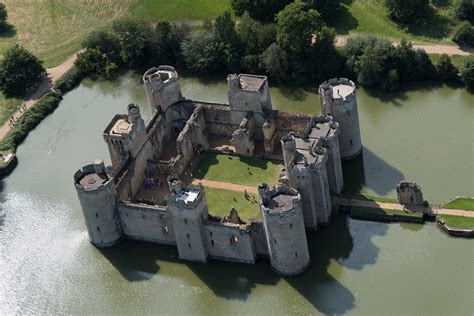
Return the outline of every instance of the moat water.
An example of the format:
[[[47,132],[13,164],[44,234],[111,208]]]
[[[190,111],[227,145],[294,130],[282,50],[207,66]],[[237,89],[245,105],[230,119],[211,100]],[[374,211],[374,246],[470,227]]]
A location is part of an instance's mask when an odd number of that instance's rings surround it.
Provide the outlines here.
[[[424,225],[375,223],[336,216],[330,226],[308,235],[312,265],[304,274],[293,278],[282,278],[273,273],[268,262],[262,259],[256,266],[216,262],[205,265],[179,262],[175,248],[135,242],[127,242],[102,252],[89,244],[81,212],[72,183],[72,174],[81,166],[98,157],[108,160],[108,153],[100,134],[113,115],[124,111],[128,102],[140,103],[144,117],[150,116],[144,91],[138,83],[139,77],[130,74],[113,83],[85,81],[80,87],[66,95],[60,107],[34,130],[18,150],[19,166],[10,176],[2,181],[0,219],[0,314],[21,313],[39,314],[52,313],[183,313],[206,314],[212,313],[277,314],[406,314],[472,314],[474,310],[474,245],[472,240],[452,238],[444,234],[431,222]],[[362,157],[344,165],[347,190],[394,197],[394,187],[402,179],[414,180],[422,186],[426,198],[434,203],[440,203],[456,195],[474,195],[474,96],[464,89],[424,84],[393,95],[377,96],[358,88],[358,97],[364,153]],[[271,88],[272,99],[276,108],[314,113],[319,111],[319,97],[311,91]],[[204,82],[185,77],[182,81],[183,94],[189,98],[226,102],[226,82]]]

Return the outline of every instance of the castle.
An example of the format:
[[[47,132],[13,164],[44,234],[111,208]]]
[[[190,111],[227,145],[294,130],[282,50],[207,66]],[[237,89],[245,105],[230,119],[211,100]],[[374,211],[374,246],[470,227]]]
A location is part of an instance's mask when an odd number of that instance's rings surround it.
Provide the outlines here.
[[[170,65],[149,69],[142,77],[153,116],[146,126],[137,106],[130,103],[127,114],[116,115],[104,130],[103,137],[109,149],[112,165],[107,167],[99,160],[78,170],[74,175],[74,183],[83,212],[90,240],[97,247],[112,246],[123,238],[173,245],[177,247],[181,259],[199,262],[222,260],[254,264],[258,258],[268,258],[273,270],[282,275],[293,275],[303,272],[310,264],[306,233],[330,222],[332,211],[330,192],[340,193],[344,185],[340,159],[349,159],[361,154],[362,148],[359,127],[355,85],[348,79],[332,79],[322,84],[319,89],[323,116],[273,110],[266,76],[232,74],[227,77],[229,105],[189,100],[182,96],[178,73]],[[203,186],[191,184],[192,166],[205,151],[285,161],[276,188],[264,183],[258,186],[261,220],[242,221],[234,209],[223,218],[209,214]],[[150,179],[157,179],[159,185],[150,185]]]

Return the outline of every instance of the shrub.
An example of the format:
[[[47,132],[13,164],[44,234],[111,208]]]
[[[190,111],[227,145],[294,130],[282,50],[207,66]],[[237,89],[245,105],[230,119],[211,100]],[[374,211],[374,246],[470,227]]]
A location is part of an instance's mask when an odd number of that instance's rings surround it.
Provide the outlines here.
[[[50,92],[37,101],[35,105],[20,117],[13,128],[0,143],[0,150],[15,150],[27,136],[29,132],[35,128],[43,119],[57,108],[62,98],[60,95],[54,92]]]
[[[426,16],[430,14],[430,9],[429,0],[385,0],[386,5],[390,16],[393,20],[404,23],[409,24],[416,24],[423,20]]]
[[[74,66],[65,73],[56,81],[54,85],[54,89],[59,91],[62,95],[70,91],[80,84],[79,83],[85,78],[85,75],[78,67]]]
[[[439,59],[435,64],[436,73],[439,79],[449,81],[453,81],[458,80],[457,71],[457,70],[453,64],[452,65],[451,58],[446,54],[442,54]]]
[[[276,81],[283,81],[286,79],[288,68],[287,54],[279,45],[275,43],[271,45],[263,52],[261,60],[262,65],[266,72],[270,77]]]
[[[39,85],[43,74],[45,71],[40,60],[30,52],[24,48],[18,45],[16,45],[8,50],[4,55],[4,59],[0,63],[0,88],[8,97],[21,96],[33,92]]]
[[[462,82],[470,89],[474,89],[474,55],[469,55],[471,56],[467,57],[465,61],[461,67],[460,66],[459,76]]]
[[[474,1],[472,0],[458,0],[455,5],[454,12],[457,18],[461,20],[466,20],[474,24]]]
[[[470,47],[474,47],[474,28],[469,22],[465,21],[458,27],[453,36],[453,41],[461,45]]]

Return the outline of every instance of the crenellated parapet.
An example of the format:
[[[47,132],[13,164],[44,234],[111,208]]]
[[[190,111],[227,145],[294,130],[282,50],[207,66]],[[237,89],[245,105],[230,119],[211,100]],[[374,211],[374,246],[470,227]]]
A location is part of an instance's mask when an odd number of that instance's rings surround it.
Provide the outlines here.
[[[181,92],[178,73],[172,66],[161,65],[161,66],[152,68],[146,71],[143,77],[143,81],[147,95],[148,101],[152,111],[165,112],[169,106],[183,99]]]

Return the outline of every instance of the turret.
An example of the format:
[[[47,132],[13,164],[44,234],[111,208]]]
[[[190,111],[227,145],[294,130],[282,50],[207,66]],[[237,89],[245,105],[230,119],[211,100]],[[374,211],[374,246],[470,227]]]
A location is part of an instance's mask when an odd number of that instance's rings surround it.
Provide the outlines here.
[[[208,258],[208,254],[202,230],[202,224],[204,220],[207,220],[208,214],[207,204],[204,195],[204,189],[201,185],[184,187],[182,183],[178,183],[176,177],[167,179],[170,186],[171,192],[168,198],[168,209],[172,215],[173,225],[175,233],[176,241],[180,259],[199,262],[207,262]]]
[[[326,116],[316,116],[312,118],[307,130],[305,133],[306,137],[316,141],[320,139],[322,144],[327,150],[327,173],[330,190],[335,193],[339,193],[342,191],[344,184],[339,145],[339,137],[340,131],[338,123],[333,121],[333,117],[328,115]]]
[[[116,210],[117,200],[118,200],[113,179],[107,173],[104,163],[100,160],[92,164],[84,166],[82,169],[77,171],[74,176],[74,183],[83,213],[86,225],[91,243],[98,247],[107,247],[112,245],[119,241],[122,236],[122,228]]]
[[[321,105],[321,112],[325,115],[332,115],[335,121],[339,123],[340,131],[339,142],[341,159],[350,159],[359,155],[362,151],[362,147],[360,131],[355,85],[352,81],[345,78],[335,78],[327,81],[320,85],[319,90]]]
[[[270,189],[267,184],[261,184],[259,188],[261,213],[271,265],[273,270],[282,275],[295,275],[303,272],[310,265],[310,260],[303,217],[301,206],[301,200],[300,196],[296,190],[283,186],[276,189]]]
[[[144,84],[147,95],[149,105],[153,113],[154,111],[165,112],[169,106],[183,99],[181,93],[178,73],[176,71],[173,67],[161,65],[161,66],[152,68],[145,72],[143,79]]]
[[[128,105],[128,114],[123,114],[115,115],[104,131],[103,134],[104,139],[108,146],[109,151],[112,163],[114,167],[121,161],[129,157],[135,158],[138,152],[142,149],[143,145],[147,138],[146,129],[144,122],[141,116],[139,107],[133,103]]]
[[[314,140],[309,138],[304,139],[290,134],[282,139],[282,146],[284,154],[286,172],[291,186],[297,190],[301,195],[304,218],[304,222],[307,229],[312,230],[317,229],[318,223],[325,224],[328,222],[331,214],[331,205],[328,180],[326,168],[327,156],[327,150],[323,146],[321,139]],[[292,155],[293,147],[295,147],[295,153]]]

